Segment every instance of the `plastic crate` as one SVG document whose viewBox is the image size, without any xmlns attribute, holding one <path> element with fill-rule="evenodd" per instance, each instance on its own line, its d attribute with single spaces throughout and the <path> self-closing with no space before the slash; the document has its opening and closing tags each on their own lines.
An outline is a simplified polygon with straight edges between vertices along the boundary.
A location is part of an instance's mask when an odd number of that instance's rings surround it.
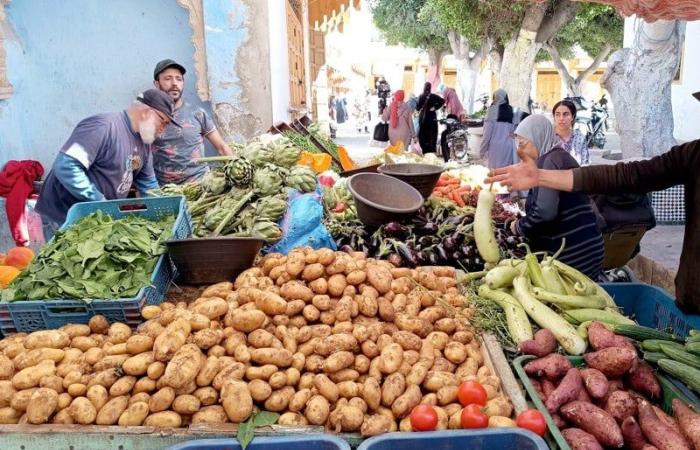
<svg viewBox="0 0 700 450">
<path fill-rule="evenodd" d="M 535 356 L 525 355 L 517 358 L 513 361 L 513 366 L 517 375 L 522 383 L 529 396 L 530 400 L 535 406 L 544 416 L 547 423 L 549 433 L 547 437 L 552 444 L 551 448 L 558 448 L 562 450 L 571 450 L 543 403 L 530 382 L 528 376 L 525 372 L 523 366 L 529 361 L 535 359 Z M 682 390 L 667 377 L 657 374 L 657 377 L 662 388 L 662 401 L 660 405 L 665 412 L 672 414 L 671 403 L 673 399 L 679 398 L 685 402 L 699 408 L 700 404 L 697 402 L 697 398 L 691 392 L 691 396 L 686 395 L 688 389 Z M 579 356 L 568 356 L 569 359 L 574 367 L 585 365 L 583 358 Z"/>
<path fill-rule="evenodd" d="M 111 322 L 122 322 L 134 327 L 142 323 L 141 310 L 145 304 L 154 305 L 162 302 L 170 283 L 175 277 L 174 267 L 166 253 L 159 257 L 151 277 L 151 285 L 142 288 L 134 298 L 81 300 L 71 299 L 53 299 L 24 301 L 0 302 L 0 330 L 6 336 L 15 332 L 30 332 L 45 329 L 56 329 L 68 323 L 86 323 L 95 315 L 103 315 Z M 171 234 L 176 238 L 185 238 L 191 234 L 192 228 L 184 197 L 171 197 L 114 200 L 110 201 L 78 203 L 72 206 L 68 212 L 66 221 L 60 229 L 65 229 L 84 217 L 99 210 L 115 219 L 120 219 L 130 215 L 137 215 L 154 221 L 168 215 L 175 215 L 176 219 Z"/>
<path fill-rule="evenodd" d="M 676 305 L 674 299 L 666 292 L 658 287 L 642 283 L 606 283 L 601 285 L 614 299 L 617 305 L 623 309 L 624 314 L 632 317 L 641 325 L 671 332 L 683 337 L 688 335 L 691 328 L 700 329 L 700 315 L 691 315 L 683 313 Z"/>
<path fill-rule="evenodd" d="M 247 447 L 250 450 L 350 450 L 350 445 L 345 441 L 337 437 L 323 434 L 316 435 L 267 437 L 255 437 Z M 200 439 L 181 443 L 170 447 L 166 450 L 242 450 L 239 442 L 235 439 Z"/>
<path fill-rule="evenodd" d="M 411 433 L 407 432 L 389 433 L 367 439 L 356 450 L 413 450 L 424 448 L 435 450 L 473 449 L 494 450 L 516 449 L 521 450 L 547 450 L 548 446 L 543 439 L 530 431 L 518 428 L 495 428 L 491 429 L 469 430 L 451 430 L 431 432 Z"/>
</svg>

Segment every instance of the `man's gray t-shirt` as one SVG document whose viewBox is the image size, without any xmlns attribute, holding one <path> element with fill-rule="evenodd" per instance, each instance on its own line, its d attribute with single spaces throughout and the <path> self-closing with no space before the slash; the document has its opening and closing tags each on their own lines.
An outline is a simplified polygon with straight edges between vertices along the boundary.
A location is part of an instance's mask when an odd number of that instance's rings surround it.
<svg viewBox="0 0 700 450">
<path fill-rule="evenodd" d="M 154 178 L 152 157 L 149 145 L 143 143 L 139 135 L 133 131 L 126 111 L 94 115 L 84 119 L 77 125 L 60 151 L 78 161 L 85 169 L 87 177 L 108 200 L 127 197 L 135 176 L 139 178 Z M 36 208 L 41 214 L 58 223 L 63 223 L 69 208 L 74 204 L 85 200 L 73 196 L 59 181 L 52 170 L 47 177 L 40 194 Z"/>
<path fill-rule="evenodd" d="M 214 122 L 202 108 L 184 102 L 181 107 L 177 108 L 174 114 L 174 119 L 183 127 L 180 128 L 172 124 L 168 125 L 163 135 L 156 139 L 153 144 L 154 168 L 157 180 L 161 186 L 170 183 L 181 184 L 196 181 L 202 178 L 209 168 L 204 164 L 197 164 L 194 159 L 204 156 L 204 136 L 216 130 Z"/>
</svg>

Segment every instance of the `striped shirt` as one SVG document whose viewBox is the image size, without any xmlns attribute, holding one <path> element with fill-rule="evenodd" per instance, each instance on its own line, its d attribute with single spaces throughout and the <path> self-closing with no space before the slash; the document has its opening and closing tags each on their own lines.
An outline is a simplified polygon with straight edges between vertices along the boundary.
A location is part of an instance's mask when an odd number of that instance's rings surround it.
<svg viewBox="0 0 700 450">
<path fill-rule="evenodd" d="M 526 205 L 526 216 L 517 222 L 517 231 L 528 239 L 533 251 L 546 251 L 551 255 L 558 250 L 565 238 L 565 247 L 558 260 L 577 269 L 595 280 L 601 274 L 604 255 L 604 245 L 601 233 L 596 224 L 596 217 L 593 211 L 589 197 L 584 194 L 564 192 L 540 187 L 529 190 Z M 537 159 L 538 168 L 552 170 L 572 169 L 580 166 L 573 157 L 562 148 L 556 148 Z"/>
</svg>

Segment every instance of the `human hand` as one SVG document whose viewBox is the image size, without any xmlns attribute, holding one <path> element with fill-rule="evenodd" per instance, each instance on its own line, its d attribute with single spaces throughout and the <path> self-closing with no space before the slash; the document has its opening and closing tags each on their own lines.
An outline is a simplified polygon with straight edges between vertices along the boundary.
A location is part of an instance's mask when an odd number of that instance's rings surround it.
<svg viewBox="0 0 700 450">
<path fill-rule="evenodd" d="M 539 177 L 538 169 L 534 159 L 524 154 L 519 154 L 522 160 L 521 163 L 493 170 L 484 182 L 488 184 L 498 182 L 510 190 L 527 190 L 538 185 Z"/>
</svg>

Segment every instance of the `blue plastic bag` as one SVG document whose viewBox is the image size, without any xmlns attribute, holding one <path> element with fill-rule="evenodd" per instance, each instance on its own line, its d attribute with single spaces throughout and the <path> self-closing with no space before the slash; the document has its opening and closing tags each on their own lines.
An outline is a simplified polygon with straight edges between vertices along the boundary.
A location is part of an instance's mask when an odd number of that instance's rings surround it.
<svg viewBox="0 0 700 450">
<path fill-rule="evenodd" d="M 294 248 L 307 246 L 315 249 L 322 248 L 329 248 L 336 250 L 335 242 L 328 232 L 323 224 L 324 209 L 322 205 L 321 194 L 318 189 L 314 192 L 303 194 L 297 191 L 290 193 L 288 208 L 280 224 L 283 234 L 282 239 L 276 243 L 263 249 L 263 253 L 279 253 L 286 254 Z"/>
</svg>

